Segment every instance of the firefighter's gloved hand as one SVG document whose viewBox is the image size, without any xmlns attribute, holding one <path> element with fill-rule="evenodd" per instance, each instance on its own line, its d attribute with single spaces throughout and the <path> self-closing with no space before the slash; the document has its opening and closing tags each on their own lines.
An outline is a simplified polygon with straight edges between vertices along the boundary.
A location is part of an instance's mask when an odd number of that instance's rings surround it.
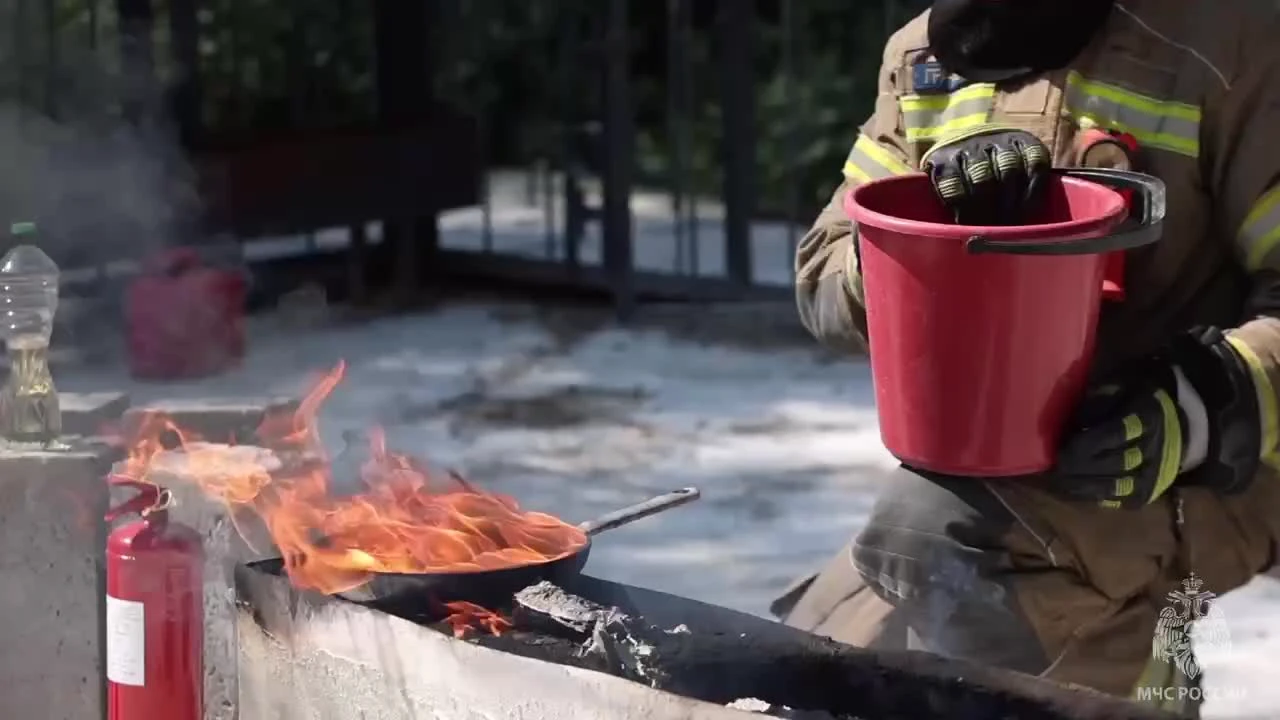
<svg viewBox="0 0 1280 720">
<path fill-rule="evenodd" d="M 1041 199 L 1046 178 L 1051 167 L 1051 154 L 1044 144 L 1029 132 L 995 125 L 983 125 L 943 136 L 922 158 L 921 169 L 930 176 L 934 189 L 942 203 L 953 212 L 957 223 L 967 225 L 1009 225 L 1022 224 Z"/>
<path fill-rule="evenodd" d="M 1052 489 L 1066 497 L 1116 509 L 1138 508 L 1157 499 L 1175 485 L 1205 485 L 1229 495 L 1246 489 L 1257 472 L 1261 450 L 1261 417 L 1252 377 L 1242 357 L 1217 328 L 1196 330 L 1178 338 L 1167 350 L 1132 367 L 1120 377 L 1090 389 L 1069 425 L 1055 468 L 1048 476 Z"/>
</svg>

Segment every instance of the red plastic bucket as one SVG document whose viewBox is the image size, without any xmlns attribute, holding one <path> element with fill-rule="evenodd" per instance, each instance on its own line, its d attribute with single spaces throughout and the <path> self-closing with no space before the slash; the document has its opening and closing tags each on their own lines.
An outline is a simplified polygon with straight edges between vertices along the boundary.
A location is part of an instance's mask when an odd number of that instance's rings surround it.
<svg viewBox="0 0 1280 720">
<path fill-rule="evenodd" d="M 1149 176 L 1120 170 L 1054 170 L 1037 224 L 1007 227 L 979 227 L 954 225 L 923 174 L 895 177 L 861 185 L 845 197 L 845 210 L 857 224 L 872 368 L 882 439 L 887 449 L 908 466 L 958 476 L 999 477 L 1033 474 L 1051 468 L 1063 423 L 1079 398 L 1090 370 L 1108 253 L 1149 244 L 1159 239 L 1164 211 L 1164 184 Z M 1117 189 L 1134 189 L 1131 209 Z M 1132 222 L 1116 232 L 1132 210 Z"/>
</svg>

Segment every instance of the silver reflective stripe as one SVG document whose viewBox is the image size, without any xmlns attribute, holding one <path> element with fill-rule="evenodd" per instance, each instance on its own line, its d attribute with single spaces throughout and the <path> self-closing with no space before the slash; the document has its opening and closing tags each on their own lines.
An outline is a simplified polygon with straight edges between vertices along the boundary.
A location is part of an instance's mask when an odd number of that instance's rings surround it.
<svg viewBox="0 0 1280 720">
<path fill-rule="evenodd" d="M 944 134 L 988 123 L 994 103 L 995 88 L 993 84 L 983 83 L 967 86 L 946 95 L 905 95 L 898 99 L 905 126 L 906 139 L 911 142 L 926 142 L 935 141 Z"/>
<path fill-rule="evenodd" d="M 1127 90 L 1118 86 L 1087 79 L 1073 70 L 1068 76 L 1064 103 L 1067 113 L 1083 125 L 1094 125 L 1131 134 L 1141 146 L 1193 157 L 1198 157 L 1201 114 L 1201 109 L 1193 105 L 1167 100 L 1162 100 Z"/>
<path fill-rule="evenodd" d="M 911 169 L 895 155 L 865 135 L 859 135 L 844 164 L 843 173 L 846 178 L 855 183 L 861 183 L 892 176 L 910 173 Z"/>
<path fill-rule="evenodd" d="M 1276 186 L 1264 193 L 1254 205 L 1240 227 L 1237 237 L 1237 242 L 1246 259 L 1246 267 L 1250 272 L 1265 268 L 1280 270 L 1280 254 L 1275 251 L 1280 242 L 1280 186 Z"/>
</svg>

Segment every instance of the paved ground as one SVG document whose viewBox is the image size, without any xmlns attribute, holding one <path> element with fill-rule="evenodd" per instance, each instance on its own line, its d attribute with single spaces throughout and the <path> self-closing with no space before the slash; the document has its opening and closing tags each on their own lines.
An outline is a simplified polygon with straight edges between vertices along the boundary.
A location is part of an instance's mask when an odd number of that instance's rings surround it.
<svg viewBox="0 0 1280 720">
<path fill-rule="evenodd" d="M 547 316 L 521 306 L 457 306 L 428 315 L 383 320 L 367 325 L 298 332 L 263 324 L 247 364 L 235 373 L 201 382 L 159 386 L 135 384 L 117 369 L 62 374 L 58 381 L 65 390 L 126 386 L 137 400 L 160 396 L 247 395 L 297 391 L 311 374 L 345 358 L 349 376 L 325 407 L 323 433 L 337 447 L 343 432 L 384 426 L 392 443 L 443 467 L 456 467 L 485 486 L 513 494 L 528 504 L 577 521 L 673 488 L 696 484 L 706 492 L 703 502 L 601 537 L 590 566 L 596 572 L 758 612 L 794 573 L 818 561 L 856 528 L 878 473 L 890 460 L 878 446 L 865 373 L 859 365 L 829 363 L 808 349 L 745 350 L 673 339 L 663 330 L 588 329 L 595 322 L 584 313 Z"/>
</svg>

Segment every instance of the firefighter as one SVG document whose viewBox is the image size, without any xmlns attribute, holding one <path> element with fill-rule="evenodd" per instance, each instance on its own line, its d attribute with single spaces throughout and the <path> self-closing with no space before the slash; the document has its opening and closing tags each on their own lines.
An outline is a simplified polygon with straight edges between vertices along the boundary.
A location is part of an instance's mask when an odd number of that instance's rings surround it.
<svg viewBox="0 0 1280 720">
<path fill-rule="evenodd" d="M 891 473 L 865 527 L 819 574 L 800 580 L 773 608 L 793 626 L 872 648 L 912 648 L 963 658 L 1193 712 L 1201 673 L 1187 644 L 1168 640 L 1206 607 L 1173 608 L 1170 592 L 1202 599 L 1237 588 L 1272 566 L 1280 537 L 1280 419 L 1280 143 L 1280 28 L 1270 3 L 1199 0 L 940 0 L 893 35 L 885 47 L 874 113 L 862 126 L 843 168 L 844 181 L 797 250 L 797 299 L 802 322 L 820 341 L 855 354 L 867 349 L 855 229 L 840 208 L 844 193 L 863 182 L 924 169 L 941 197 L 965 223 L 1009 220 L 1035 200 L 1048 166 L 1121 166 L 1156 175 L 1167 185 L 1167 210 L 1162 241 L 1125 256 L 1123 302 L 1103 303 L 1093 383 L 1068 429 L 1055 468 L 1041 477 L 1003 480 L 943 477 L 902 467 Z M 1101 149 L 1092 140 L 1100 135 L 1136 140 L 1136 151 L 1119 142 Z"/>
</svg>

